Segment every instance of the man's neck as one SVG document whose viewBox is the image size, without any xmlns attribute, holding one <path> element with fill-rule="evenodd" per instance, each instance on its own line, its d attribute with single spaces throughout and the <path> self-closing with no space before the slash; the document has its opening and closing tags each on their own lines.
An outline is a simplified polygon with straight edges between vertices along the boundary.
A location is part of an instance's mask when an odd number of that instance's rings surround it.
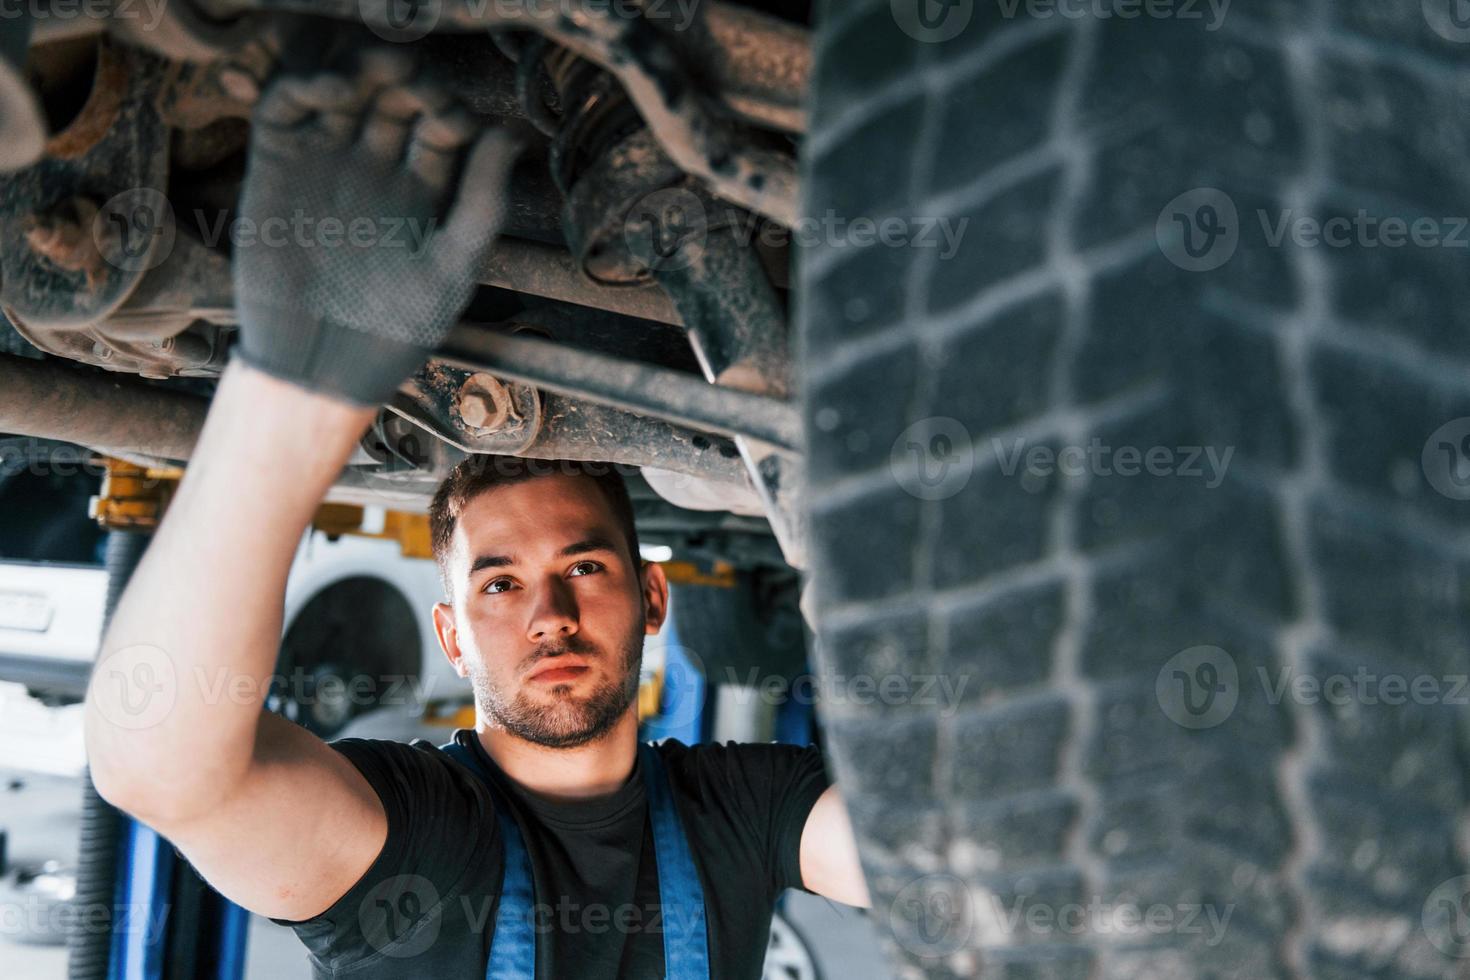
<svg viewBox="0 0 1470 980">
<path fill-rule="evenodd" d="M 636 702 L 602 738 L 574 748 L 550 748 L 523 740 L 500 728 L 487 726 L 483 719 L 477 719 L 476 733 L 482 745 L 501 770 L 523 789 L 540 798 L 553 802 L 570 802 L 606 796 L 620 789 L 632 775 L 637 748 Z"/>
</svg>

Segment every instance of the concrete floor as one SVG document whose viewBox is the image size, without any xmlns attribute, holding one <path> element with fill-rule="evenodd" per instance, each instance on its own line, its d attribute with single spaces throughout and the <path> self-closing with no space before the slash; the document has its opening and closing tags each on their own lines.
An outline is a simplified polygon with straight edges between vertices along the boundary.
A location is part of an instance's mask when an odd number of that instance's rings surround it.
<svg viewBox="0 0 1470 980">
<path fill-rule="evenodd" d="M 8 830 L 9 859 L 12 865 L 37 865 L 50 858 L 75 867 L 81 791 L 78 779 L 0 767 L 0 826 Z M 786 912 L 818 958 L 824 980 L 881 980 L 889 976 L 866 913 L 809 894 L 788 891 Z M 311 980 L 304 948 L 291 930 L 252 915 L 247 951 L 246 980 Z M 66 948 L 17 943 L 0 934 L 0 961 L 6 980 L 57 980 L 66 976 Z M 353 723 L 344 734 L 356 736 L 408 740 L 418 736 L 443 742 L 447 733 L 380 713 Z M 5 931 L 5 921 L 0 918 L 0 933 Z"/>
</svg>

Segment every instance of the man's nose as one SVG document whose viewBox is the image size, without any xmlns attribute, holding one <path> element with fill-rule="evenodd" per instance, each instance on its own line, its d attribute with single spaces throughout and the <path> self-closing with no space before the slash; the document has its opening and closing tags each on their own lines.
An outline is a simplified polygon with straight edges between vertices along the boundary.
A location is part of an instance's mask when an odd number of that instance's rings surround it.
<svg viewBox="0 0 1470 980">
<path fill-rule="evenodd" d="M 569 636 L 575 634 L 579 627 L 578 611 L 572 591 L 559 579 L 541 588 L 528 627 L 528 638 L 535 643 L 559 636 Z"/>
</svg>

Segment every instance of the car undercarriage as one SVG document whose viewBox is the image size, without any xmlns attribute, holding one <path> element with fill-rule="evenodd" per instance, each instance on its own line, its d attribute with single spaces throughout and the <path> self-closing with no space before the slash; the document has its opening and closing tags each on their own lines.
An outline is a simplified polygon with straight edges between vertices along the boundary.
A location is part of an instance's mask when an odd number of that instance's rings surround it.
<svg viewBox="0 0 1470 980">
<path fill-rule="evenodd" d="M 238 333 L 231 249 L 276 237 L 311 245 L 423 238 L 413 224 L 239 221 L 252 109 L 297 54 L 292 25 L 325 43 L 348 30 L 413 53 L 422 69 L 484 122 L 525 135 L 502 226 L 467 310 L 429 361 L 377 414 L 328 499 L 421 511 L 444 473 L 473 453 L 600 461 L 625 468 L 642 539 L 749 575 L 741 609 L 685 606 L 727 640 L 721 668 L 778 634 L 791 662 L 810 653 L 824 742 L 854 828 L 886 948 L 905 977 L 1463 978 L 1470 949 L 1470 728 L 1462 694 L 1470 671 L 1470 282 L 1465 267 L 1470 29 L 1463 0 L 1279 0 L 1247 5 L 1087 0 L 845 0 L 805 5 L 719 0 L 28 0 L 0 11 L 0 432 L 73 442 L 142 468 L 187 464 Z M 1184 924 L 1235 916 L 1215 937 Z"/>
<path fill-rule="evenodd" d="M 227 362 L 236 330 L 229 252 L 247 236 L 287 235 L 328 246 L 358 232 L 408 244 L 425 230 L 387 221 L 370 230 L 334 227 L 299 214 L 289 227 L 253 229 L 236 216 L 252 107 L 283 57 L 281 35 L 305 22 L 412 45 L 428 77 L 446 87 L 486 124 L 514 125 L 528 140 L 507 193 L 509 213 L 465 322 L 383 410 L 328 500 L 422 510 L 447 470 L 473 452 L 600 461 L 622 467 L 633 483 L 650 541 L 715 542 L 714 550 L 745 564 L 802 566 L 803 543 L 796 499 L 801 463 L 799 418 L 792 405 L 788 330 L 790 233 L 796 212 L 796 153 L 811 53 L 804 25 L 745 7 L 581 4 L 314 4 L 201 0 L 153 5 L 119 3 L 81 17 L 36 4 L 11 23 L 2 69 L 6 179 L 0 194 L 0 293 L 10 354 L 0 367 L 0 417 L 9 431 L 72 441 L 145 466 L 184 463 L 203 422 L 209 390 Z"/>
</svg>

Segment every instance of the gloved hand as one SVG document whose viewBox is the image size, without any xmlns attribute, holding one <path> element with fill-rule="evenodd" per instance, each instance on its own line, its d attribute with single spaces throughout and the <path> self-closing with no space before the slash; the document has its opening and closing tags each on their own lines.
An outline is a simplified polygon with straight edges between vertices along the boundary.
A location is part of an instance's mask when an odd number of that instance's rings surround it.
<svg viewBox="0 0 1470 980">
<path fill-rule="evenodd" d="M 352 54 L 352 69 L 283 75 L 267 89 L 255 114 L 233 265 L 240 333 L 238 354 L 253 367 L 308 389 L 364 407 L 381 405 L 443 339 L 471 297 L 482 261 L 503 222 L 505 186 L 520 140 L 504 130 L 485 131 L 441 89 L 410 79 L 411 63 L 403 51 L 377 47 Z"/>
</svg>

